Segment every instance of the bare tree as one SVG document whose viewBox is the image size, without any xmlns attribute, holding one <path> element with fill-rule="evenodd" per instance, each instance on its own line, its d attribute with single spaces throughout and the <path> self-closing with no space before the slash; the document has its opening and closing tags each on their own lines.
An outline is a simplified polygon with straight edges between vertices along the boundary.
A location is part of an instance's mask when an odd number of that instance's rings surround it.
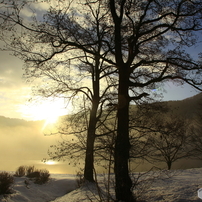
<svg viewBox="0 0 202 202">
<path fill-rule="evenodd" d="M 199 63 L 192 58 L 189 54 L 184 51 L 184 48 L 194 45 L 197 42 L 193 31 L 198 31 L 202 29 L 201 16 L 202 7 L 200 1 L 190 1 L 186 0 L 172 1 L 158 1 L 154 0 L 144 1 L 136 1 L 124 0 L 118 1 L 110 0 L 109 5 L 113 22 L 114 42 L 115 49 L 114 56 L 117 68 L 119 70 L 118 109 L 117 115 L 118 119 L 117 134 L 115 146 L 115 162 L 116 188 L 116 199 L 126 201 L 135 201 L 131 189 L 132 183 L 128 171 L 128 163 L 130 147 L 129 136 L 129 103 L 142 98 L 148 94 L 147 89 L 155 88 L 155 85 L 163 81 L 172 80 L 187 83 L 194 87 L 200 89 L 201 81 L 200 77 L 198 73 L 202 71 Z"/>
<path fill-rule="evenodd" d="M 1 3 L 2 11 L 0 15 L 2 20 L 1 27 L 1 35 L 6 44 L 6 49 L 14 52 L 14 55 L 22 59 L 25 63 L 25 71 L 24 78 L 31 80 L 41 78 L 43 81 L 36 90 L 36 94 L 45 97 L 62 97 L 68 100 L 78 97 L 84 96 L 88 102 L 85 107 L 90 108 L 89 112 L 86 132 L 87 134 L 84 176 L 86 180 L 93 182 L 94 159 L 93 155 L 97 124 L 102 114 L 102 109 L 108 101 L 112 97 L 112 93 L 116 86 L 116 69 L 113 68 L 113 64 L 106 63 L 107 57 L 109 49 L 102 43 L 109 27 L 101 26 L 106 19 L 107 10 L 103 10 L 100 2 L 95 9 L 90 2 L 86 1 L 85 8 L 81 8 L 83 3 L 77 4 L 84 13 L 82 21 L 78 20 L 77 13 L 70 10 L 73 9 L 72 2 L 68 4 L 60 1 L 55 1 L 57 7 L 51 7 L 44 16 L 43 20 L 37 19 L 33 9 L 34 1 L 9 1 Z M 34 14 L 30 19 L 23 16 L 24 9 L 27 9 Z M 114 78 L 106 78 L 112 74 Z M 89 15 L 84 14 L 89 12 Z"/>
<path fill-rule="evenodd" d="M 180 159 L 189 158 L 193 157 L 194 153 L 193 152 L 193 147 L 191 147 L 190 143 L 191 137 L 188 133 L 188 126 L 187 121 L 180 119 L 180 117 L 175 117 L 171 116 L 171 118 L 166 118 L 165 116 L 163 121 L 162 117 L 163 118 L 162 116 L 161 119 L 157 119 L 155 123 L 154 122 L 153 132 L 150 133 L 148 139 L 148 145 L 150 148 L 150 153 L 148 153 L 148 157 L 150 162 L 165 162 L 167 165 L 168 170 L 170 170 L 173 163 Z"/>
<path fill-rule="evenodd" d="M 130 112 L 130 122 L 129 126 L 130 132 L 130 143 L 131 147 L 130 152 L 130 162 L 134 163 L 134 162 L 147 160 L 147 155 L 151 152 L 151 148 L 149 144 L 148 137 L 149 134 L 155 131 L 155 132 L 158 130 L 154 130 L 154 128 L 158 122 L 155 120 L 159 117 L 163 118 L 163 117 L 169 110 L 169 109 L 166 103 L 160 102 L 147 103 L 149 102 L 139 105 L 132 106 Z"/>
<path fill-rule="evenodd" d="M 65 161 L 67 160 L 75 166 L 78 166 L 78 163 L 82 163 L 85 158 L 86 146 L 87 148 L 86 141 L 86 133 L 88 129 L 88 119 L 90 112 L 90 110 L 83 107 L 84 111 L 80 111 L 72 115 L 69 115 L 61 118 L 58 125 L 58 130 L 57 134 L 62 135 L 61 140 L 55 145 L 51 145 L 51 146 L 48 152 L 49 156 L 52 160 L 61 160 Z M 114 161 L 113 155 L 114 149 L 114 144 L 116 125 L 116 115 L 113 108 L 109 108 L 109 109 L 99 113 L 102 114 L 97 123 L 96 128 L 95 139 L 93 151 L 95 164 L 99 166 L 99 167 L 103 167 L 107 169 L 105 165 L 107 165 L 109 161 L 111 161 L 110 165 L 112 166 Z M 44 159 L 45 162 L 48 159 Z"/>
</svg>

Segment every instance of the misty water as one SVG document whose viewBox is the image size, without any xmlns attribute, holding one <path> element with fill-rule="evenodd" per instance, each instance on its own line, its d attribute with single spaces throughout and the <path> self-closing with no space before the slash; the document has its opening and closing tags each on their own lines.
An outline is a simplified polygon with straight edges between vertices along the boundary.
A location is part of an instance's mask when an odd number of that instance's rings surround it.
<svg viewBox="0 0 202 202">
<path fill-rule="evenodd" d="M 64 162 L 57 162 L 54 164 L 49 165 L 42 162 L 42 158 L 48 158 L 47 152 L 50 146 L 50 145 L 57 144 L 57 141 L 61 140 L 60 135 L 45 136 L 42 130 L 44 122 L 42 121 L 28 121 L 17 119 L 13 119 L 0 116 L 0 135 L 1 139 L 0 144 L 0 170 L 15 171 L 19 166 L 24 165 L 33 165 L 40 169 L 46 168 L 52 173 L 65 173 L 74 174 L 81 168 L 77 167 L 73 167 L 68 161 Z M 174 101 L 170 102 L 174 107 L 174 109 L 178 109 L 180 114 L 188 114 L 191 118 L 193 113 L 196 109 L 196 99 L 189 98 L 180 102 L 180 105 L 178 105 L 178 101 Z M 181 160 L 173 164 L 172 169 L 181 169 L 197 167 L 202 167 L 202 160 L 186 160 Z M 153 165 L 146 163 L 140 163 L 131 165 L 131 167 L 136 171 L 145 171 L 150 169 Z M 166 165 L 162 163 L 160 164 L 158 163 L 154 165 L 162 168 L 166 168 Z M 106 171 L 99 167 L 99 172 L 103 172 Z M 80 162 L 80 167 L 83 168 L 83 162 Z"/>
<path fill-rule="evenodd" d="M 82 167 L 83 169 L 84 162 L 80 162 L 76 167 L 72 166 L 68 161 L 64 162 L 57 162 L 54 164 L 49 165 L 42 162 L 43 158 L 48 158 L 47 152 L 51 145 L 57 144 L 61 139 L 60 135 L 44 135 L 44 131 L 42 131 L 44 121 L 28 121 L 17 119 L 12 119 L 0 116 L 0 135 L 1 139 L 0 144 L 0 170 L 10 171 L 14 171 L 20 166 L 25 165 L 30 166 L 34 165 L 37 169 L 48 169 L 52 173 L 57 173 L 74 174 L 78 172 Z M 191 160 L 183 159 L 173 164 L 173 169 L 183 169 L 197 167 L 202 167 L 202 160 Z M 130 165 L 130 168 L 135 171 L 145 171 L 150 169 L 153 165 L 144 162 Z M 166 169 L 166 164 L 158 163 L 154 165 Z M 106 172 L 102 167 L 97 170 L 101 173 Z"/>
<path fill-rule="evenodd" d="M 33 165 L 37 168 L 41 169 L 45 168 L 49 170 L 50 172 L 55 173 L 74 173 L 75 168 L 68 165 L 68 162 L 59 162 L 53 165 L 49 165 L 42 162 L 43 158 L 48 158 L 47 152 L 51 145 L 56 144 L 60 139 L 60 135 L 48 135 L 46 136 L 42 130 L 44 122 L 42 121 L 28 121 L 17 119 L 12 119 L 0 116 L 0 135 L 1 139 L 0 144 L 0 170 L 15 171 L 19 166 L 24 165 Z"/>
</svg>

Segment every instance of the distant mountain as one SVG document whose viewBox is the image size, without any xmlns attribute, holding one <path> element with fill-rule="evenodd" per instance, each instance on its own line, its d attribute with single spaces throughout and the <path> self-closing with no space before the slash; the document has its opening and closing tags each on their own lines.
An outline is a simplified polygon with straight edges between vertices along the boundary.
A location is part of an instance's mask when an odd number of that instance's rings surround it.
<svg viewBox="0 0 202 202">
<path fill-rule="evenodd" d="M 178 115 L 190 117 L 195 116 L 193 115 L 201 110 L 202 110 L 202 93 L 200 93 L 192 97 L 187 98 L 183 100 L 171 101 L 165 101 L 161 103 L 167 105 L 169 109 Z M 23 119 L 11 118 L 6 117 L 4 116 L 0 116 L 0 126 L 31 126 L 36 125 L 40 126 L 44 124 L 44 121 L 27 121 Z M 58 121 L 60 122 L 65 120 L 66 118 L 67 117 L 72 115 L 63 115 L 65 116 L 61 116 Z"/>
<path fill-rule="evenodd" d="M 175 111 L 173 112 L 177 115 L 175 116 L 184 116 L 182 117 L 191 119 L 196 116 L 195 115 L 201 111 L 202 111 L 202 93 L 200 93 L 192 97 L 184 99 L 185 100 L 175 101 L 170 101 L 166 102 L 170 110 Z"/>
<path fill-rule="evenodd" d="M 14 118 L 10 118 L 2 116 L 0 116 L 0 128 L 1 126 L 8 127 L 22 126 L 26 127 L 26 126 L 28 127 L 36 125 L 40 127 L 40 126 L 44 124 L 44 121 L 28 121 L 21 119 Z"/>
<path fill-rule="evenodd" d="M 152 110 L 163 108 L 164 110 L 164 112 L 167 111 L 166 113 L 157 114 L 157 116 L 162 116 L 162 118 L 169 117 L 171 114 L 177 117 L 191 120 L 195 118 L 197 118 L 196 117 L 198 113 L 202 113 L 202 93 L 200 93 L 192 97 L 187 98 L 183 100 L 169 101 L 159 102 L 155 102 L 150 105 Z M 131 112 L 136 111 L 136 105 L 131 105 Z M 148 116 L 148 114 L 145 115 Z"/>
</svg>

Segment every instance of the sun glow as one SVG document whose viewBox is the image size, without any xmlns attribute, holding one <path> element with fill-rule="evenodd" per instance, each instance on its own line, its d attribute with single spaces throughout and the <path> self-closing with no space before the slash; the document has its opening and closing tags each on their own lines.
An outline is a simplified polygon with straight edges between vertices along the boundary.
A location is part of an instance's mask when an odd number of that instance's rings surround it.
<svg viewBox="0 0 202 202">
<path fill-rule="evenodd" d="M 56 100 L 55 99 L 53 100 L 45 100 L 35 103 L 30 103 L 26 105 L 21 106 L 20 109 L 21 112 L 23 117 L 29 120 L 35 120 L 33 121 L 40 120 L 45 120 L 45 125 L 44 123 L 43 130 L 47 125 L 56 123 L 59 117 L 66 114 L 70 113 L 71 106 L 70 108 L 69 104 L 68 107 L 65 107 L 64 102 L 61 100 L 60 99 Z"/>
<path fill-rule="evenodd" d="M 49 165 L 53 165 L 57 164 L 57 162 L 50 160 L 48 161 L 46 161 L 45 164 Z"/>
</svg>

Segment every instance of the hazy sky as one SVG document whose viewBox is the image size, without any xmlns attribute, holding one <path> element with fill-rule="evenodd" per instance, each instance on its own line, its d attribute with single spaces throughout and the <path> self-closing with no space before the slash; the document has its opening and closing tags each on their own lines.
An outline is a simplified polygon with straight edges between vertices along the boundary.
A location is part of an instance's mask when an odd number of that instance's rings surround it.
<svg viewBox="0 0 202 202">
<path fill-rule="evenodd" d="M 32 98 L 32 86 L 35 84 L 26 83 L 23 78 L 23 63 L 22 61 L 6 52 L 1 51 L 0 54 L 0 111 L 0 115 L 13 118 L 36 119 L 41 119 L 46 118 L 44 113 L 44 117 L 42 112 L 48 113 L 52 110 L 56 110 L 60 115 L 64 115 L 68 109 L 64 109 L 63 100 L 57 100 L 55 104 L 51 101 L 43 101 L 39 104 L 36 100 L 33 104 L 33 102 L 29 102 L 29 99 Z M 37 113 L 36 108 L 40 108 L 41 118 Z M 53 109 L 53 105 L 54 107 L 56 109 Z"/>
<path fill-rule="evenodd" d="M 58 115 L 62 115 L 66 113 L 69 109 L 64 109 L 64 104 L 62 100 L 56 100 L 55 104 L 48 102 L 42 102 L 35 106 L 31 103 L 27 102 L 31 96 L 31 88 L 33 84 L 27 84 L 22 78 L 23 70 L 22 72 L 23 62 L 11 55 L 7 52 L 2 52 L 1 50 L 0 55 L 0 111 L 0 115 L 8 117 L 16 118 L 33 119 L 41 119 L 46 118 L 47 114 L 49 116 L 50 111 L 56 111 L 53 113 L 58 113 Z M 164 87 L 167 92 L 164 95 L 164 100 L 179 100 L 187 98 L 192 96 L 198 93 L 196 90 L 186 85 L 182 87 L 177 87 L 170 83 L 166 83 Z M 40 14 L 47 8 L 47 4 L 37 4 L 36 8 Z M 195 47 L 192 48 L 190 52 L 194 57 L 197 53 L 202 45 L 202 42 Z M 26 16 L 30 16 L 30 12 L 25 9 L 23 15 Z M 160 92 L 163 88 L 155 89 Z M 0 42 L 0 47 L 4 46 Z M 54 4 L 54 1 L 51 2 Z"/>
<path fill-rule="evenodd" d="M 22 68 L 24 63 L 15 57 L 8 54 L 8 52 L 2 52 L 1 50 L 0 59 L 1 62 L 0 65 L 0 115 L 13 118 L 36 119 L 43 119 L 46 115 L 42 113 L 48 113 L 49 109 L 53 111 L 53 106 L 58 113 L 58 110 L 61 115 L 65 113 L 69 109 L 60 109 L 64 107 L 63 106 L 62 100 L 54 104 L 52 102 L 43 104 L 43 102 L 39 104 L 34 107 L 34 103 L 29 103 L 28 101 L 31 97 L 31 88 L 33 84 L 29 84 L 25 82 L 22 78 L 23 72 Z M 164 93 L 164 100 L 181 100 L 194 95 L 199 92 L 187 85 L 183 86 L 176 87 L 173 83 L 167 83 L 163 86 L 166 89 L 166 93 Z M 36 108 L 40 108 L 41 115 L 37 116 L 37 112 Z M 156 90 L 162 92 L 163 87 Z"/>
</svg>

